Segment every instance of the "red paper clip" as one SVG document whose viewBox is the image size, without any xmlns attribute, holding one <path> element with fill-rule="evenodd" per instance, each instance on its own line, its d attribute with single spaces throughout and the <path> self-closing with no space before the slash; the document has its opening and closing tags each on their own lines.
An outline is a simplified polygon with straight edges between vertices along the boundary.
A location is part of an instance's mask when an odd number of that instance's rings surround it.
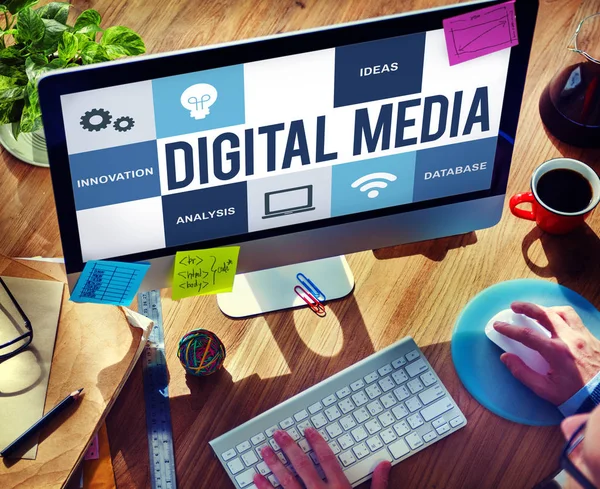
<svg viewBox="0 0 600 489">
<path fill-rule="evenodd" d="M 326 312 L 323 304 L 310 293 L 305 290 L 302 286 L 297 285 L 294 288 L 295 293 L 307 304 L 314 313 L 321 317 L 325 317 Z"/>
</svg>

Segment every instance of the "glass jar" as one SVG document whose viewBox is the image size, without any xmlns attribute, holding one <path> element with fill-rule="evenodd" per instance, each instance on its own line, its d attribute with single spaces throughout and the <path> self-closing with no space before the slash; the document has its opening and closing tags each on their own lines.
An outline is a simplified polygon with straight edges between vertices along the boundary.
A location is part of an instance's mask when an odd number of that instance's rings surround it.
<svg viewBox="0 0 600 489">
<path fill-rule="evenodd" d="M 563 142 L 580 147 L 600 147 L 600 13 L 585 17 L 579 24 L 572 38 L 568 49 L 576 54 L 569 58 L 569 65 L 557 73 L 543 92 L 539 104 L 540 115 L 543 122 L 550 133 Z"/>
</svg>

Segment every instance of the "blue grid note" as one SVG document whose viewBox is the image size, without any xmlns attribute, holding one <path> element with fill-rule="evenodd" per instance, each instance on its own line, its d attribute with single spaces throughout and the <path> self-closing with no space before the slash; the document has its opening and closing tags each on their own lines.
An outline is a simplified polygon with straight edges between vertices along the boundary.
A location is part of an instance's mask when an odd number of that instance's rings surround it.
<svg viewBox="0 0 600 489">
<path fill-rule="evenodd" d="M 130 263 L 107 261 L 88 261 L 71 295 L 70 301 L 129 306 L 134 298 L 141 283 L 150 265 L 143 263 Z"/>
</svg>

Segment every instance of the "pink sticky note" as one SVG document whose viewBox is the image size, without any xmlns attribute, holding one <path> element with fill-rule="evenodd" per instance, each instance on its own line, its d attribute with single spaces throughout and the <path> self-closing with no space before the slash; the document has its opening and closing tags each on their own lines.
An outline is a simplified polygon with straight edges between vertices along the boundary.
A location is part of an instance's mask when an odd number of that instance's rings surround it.
<svg viewBox="0 0 600 489">
<path fill-rule="evenodd" d="M 507 48 L 517 45 L 518 39 L 514 6 L 514 0 L 494 6 L 481 9 L 444 20 L 443 23 L 450 65 L 454 65 Z"/>
<path fill-rule="evenodd" d="M 93 439 L 84 457 L 85 460 L 95 460 L 99 458 L 99 444 L 98 435 L 96 434 Z"/>
</svg>

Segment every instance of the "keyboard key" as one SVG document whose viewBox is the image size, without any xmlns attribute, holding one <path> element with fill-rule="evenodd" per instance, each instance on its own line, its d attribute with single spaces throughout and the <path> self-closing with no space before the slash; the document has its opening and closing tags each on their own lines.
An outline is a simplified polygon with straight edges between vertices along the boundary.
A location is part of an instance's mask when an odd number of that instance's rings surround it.
<svg viewBox="0 0 600 489">
<path fill-rule="evenodd" d="M 351 391 L 355 392 L 363 388 L 365 385 L 364 381 L 361 379 L 360 379 L 350 384 Z"/>
<path fill-rule="evenodd" d="M 408 445 L 406 444 L 404 440 L 400 439 L 388 446 L 388 448 L 392 454 L 395 459 L 399 459 L 410 452 Z"/>
<path fill-rule="evenodd" d="M 431 371 L 426 372 L 420 376 L 421 380 L 426 387 L 431 385 L 437 381 L 436 377 L 435 376 Z"/>
<path fill-rule="evenodd" d="M 432 426 L 435 428 L 437 428 L 441 426 L 446 423 L 445 419 L 442 417 L 440 417 L 432 422 Z"/>
<path fill-rule="evenodd" d="M 265 432 L 267 436 L 268 437 L 272 437 L 274 434 L 279 428 L 277 425 L 274 425 L 267 429 Z"/>
<path fill-rule="evenodd" d="M 278 451 L 281 450 L 281 449 L 277 443 L 272 437 L 270 440 L 269 438 L 269 443 L 274 451 Z"/>
<path fill-rule="evenodd" d="M 260 474 L 265 476 L 272 472 L 265 462 L 260 462 L 256 467 L 256 468 Z"/>
<path fill-rule="evenodd" d="M 372 452 L 373 450 L 373 452 L 378 450 L 384 446 L 381 440 L 378 436 L 373 436 L 366 441 L 367 445 Z"/>
<path fill-rule="evenodd" d="M 453 408 L 453 404 L 446 396 L 425 408 L 420 412 L 426 422 Z"/>
<path fill-rule="evenodd" d="M 331 438 L 335 438 L 341 434 L 343 433 L 343 431 L 338 422 L 336 422 L 329 424 L 326 428 L 326 430 Z"/>
<path fill-rule="evenodd" d="M 227 461 L 231 459 L 236 456 L 236 451 L 233 449 L 231 449 L 225 452 L 221 455 L 223 460 L 226 461 Z"/>
<path fill-rule="evenodd" d="M 420 359 L 406 366 L 405 369 L 408 374 L 411 378 L 416 376 L 424 372 L 428 369 L 427 365 L 423 359 Z"/>
<path fill-rule="evenodd" d="M 400 369 L 392 374 L 392 377 L 394 381 L 395 381 L 397 385 L 400 385 L 409 379 L 406 373 L 403 369 Z"/>
<path fill-rule="evenodd" d="M 292 418 L 290 417 L 287 418 L 280 422 L 280 428 L 284 430 L 294 425 L 294 422 Z"/>
<path fill-rule="evenodd" d="M 397 439 L 397 436 L 393 429 L 387 428 L 389 429 L 385 429 L 380 432 L 380 435 L 383 441 L 386 445 L 388 445 L 392 442 Z"/>
<path fill-rule="evenodd" d="M 348 468 L 343 471 L 351 485 L 362 479 L 367 475 L 370 474 L 379 463 L 385 460 L 392 462 L 393 460 L 387 450 L 383 449 L 378 452 L 374 453 Z"/>
<path fill-rule="evenodd" d="M 285 456 L 282 452 L 276 452 L 277 457 L 278 457 L 282 464 L 284 464 L 284 465 L 288 463 L 288 461 Z"/>
<path fill-rule="evenodd" d="M 424 443 L 420 436 L 415 432 L 411 432 L 405 439 L 406 441 L 413 450 L 420 447 L 424 445 Z"/>
<path fill-rule="evenodd" d="M 418 397 L 414 397 L 406 401 L 406 405 L 410 412 L 414 412 L 420 408 L 422 407 L 422 403 L 419 401 Z"/>
<path fill-rule="evenodd" d="M 312 426 L 310 422 L 310 421 L 307 420 L 300 423 L 296 426 L 301 435 L 305 435 L 304 434 L 305 429 L 310 427 Z"/>
<path fill-rule="evenodd" d="M 410 393 L 407 388 L 406 386 L 401 386 L 393 391 L 394 394 L 400 402 L 407 398 L 410 397 Z"/>
<path fill-rule="evenodd" d="M 364 442 L 355 446 L 352 450 L 354 453 L 357 459 L 361 459 L 369 455 L 370 451 L 365 443 Z"/>
<path fill-rule="evenodd" d="M 251 448 L 251 445 L 248 441 L 244 441 L 236 446 L 237 451 L 240 453 L 241 453 Z"/>
<path fill-rule="evenodd" d="M 298 441 L 301 437 L 300 433 L 298 431 L 294 426 L 286 431 L 294 441 Z"/>
<path fill-rule="evenodd" d="M 400 421 L 400 422 L 393 426 L 393 427 L 396 432 L 398 436 L 402 436 L 409 432 L 410 432 L 410 428 L 406 422 L 407 421 Z"/>
<path fill-rule="evenodd" d="M 460 417 L 456 417 L 451 420 L 450 419 L 450 423 L 451 427 L 455 427 L 461 425 L 463 422 L 463 418 L 459 416 Z"/>
<path fill-rule="evenodd" d="M 378 397 L 383 393 L 377 384 L 373 384 L 369 386 L 365 389 L 365 391 L 370 399 L 374 399 Z"/>
<path fill-rule="evenodd" d="M 351 433 L 354 438 L 356 442 L 360 442 L 365 439 L 368 438 L 368 434 L 362 426 L 360 426 L 351 431 Z"/>
<path fill-rule="evenodd" d="M 325 405 L 325 407 L 329 406 L 337 401 L 336 395 L 332 394 L 325 398 L 321 401 L 324 407 Z"/>
<path fill-rule="evenodd" d="M 368 411 L 370 412 L 372 416 L 376 416 L 384 410 L 382 405 L 381 404 L 377 399 L 366 406 Z"/>
<path fill-rule="evenodd" d="M 324 426 L 328 423 L 327 418 L 321 413 L 319 413 L 311 418 L 311 420 L 315 428 L 318 429 Z"/>
<path fill-rule="evenodd" d="M 408 417 L 407 420 L 411 427 L 414 429 L 424 424 L 423 418 L 422 418 L 418 413 Z"/>
<path fill-rule="evenodd" d="M 239 475 L 235 477 L 235 479 L 240 488 L 244 488 L 249 486 L 254 483 L 253 482 L 253 477 L 256 472 L 255 472 L 254 468 L 250 468 L 244 472 Z"/>
<path fill-rule="evenodd" d="M 399 368 L 407 363 L 406 359 L 403 357 L 399 357 L 399 358 L 395 360 L 392 362 L 392 366 L 394 369 L 398 369 Z"/>
<path fill-rule="evenodd" d="M 308 408 L 310 414 L 314 414 L 316 413 L 322 409 L 322 406 L 320 402 L 316 402 Z"/>
<path fill-rule="evenodd" d="M 379 378 L 379 376 L 377 372 L 371 372 L 371 373 L 364 377 L 364 381 L 368 384 L 369 384 L 375 381 Z"/>
<path fill-rule="evenodd" d="M 306 410 L 302 410 L 294 415 L 294 419 L 298 422 L 303 421 L 301 420 L 307 419 L 309 415 L 307 411 Z"/>
<path fill-rule="evenodd" d="M 329 441 L 329 437 L 325 429 L 321 429 L 317 431 L 319 432 L 319 433 L 326 442 Z"/>
<path fill-rule="evenodd" d="M 265 446 L 269 446 L 269 444 L 268 443 L 264 443 L 262 444 L 257 446 L 256 448 L 256 452 L 260 460 L 262 460 L 262 453 L 261 455 L 262 450 Z"/>
<path fill-rule="evenodd" d="M 408 362 L 410 362 L 418 358 L 419 358 L 419 354 L 418 350 L 413 350 L 406 354 L 406 358 Z"/>
<path fill-rule="evenodd" d="M 444 392 L 443 388 L 438 384 L 435 385 L 418 394 L 420 399 L 421 399 L 422 403 L 426 405 L 443 396 Z"/>
<path fill-rule="evenodd" d="M 437 433 L 440 435 L 441 435 L 447 432 L 451 429 L 449 424 L 446 423 L 440 426 L 441 427 L 436 428 Z"/>
<path fill-rule="evenodd" d="M 253 451 L 249 451 L 245 453 L 241 456 L 241 457 L 245 464 L 249 467 L 253 465 L 258 462 L 258 458 L 257 457 Z"/>
<path fill-rule="evenodd" d="M 355 462 L 356 462 L 356 459 L 350 450 L 338 455 L 338 457 L 341 463 L 344 467 L 347 467 L 351 465 Z"/>
<path fill-rule="evenodd" d="M 353 410 L 355 407 L 350 398 L 347 398 L 337 404 L 339 408 L 343 414 L 346 414 Z"/>
<path fill-rule="evenodd" d="M 435 431 L 431 431 L 423 435 L 423 440 L 426 442 L 428 442 L 436 438 L 437 436 L 436 432 Z"/>
<path fill-rule="evenodd" d="M 378 420 L 374 419 L 371 419 L 364 425 L 368 432 L 372 435 L 381 430 L 382 429 L 380 424 Z"/>
<path fill-rule="evenodd" d="M 281 485 L 278 480 L 274 474 L 272 474 L 267 477 L 272 486 L 275 488 L 281 487 Z"/>
<path fill-rule="evenodd" d="M 359 407 L 365 404 L 369 401 L 369 399 L 365 393 L 364 390 L 353 395 L 352 399 L 358 408 Z"/>
<path fill-rule="evenodd" d="M 307 440 L 303 438 L 304 439 L 299 440 L 298 443 L 298 444 L 305 454 L 311 451 L 311 448 Z"/>
<path fill-rule="evenodd" d="M 400 404 L 392 409 L 392 412 L 397 419 L 400 420 L 409 414 L 408 410 L 406 408 L 403 404 Z"/>
<path fill-rule="evenodd" d="M 349 415 L 340 419 L 339 421 L 342 427 L 345 431 L 347 431 L 355 427 L 356 423 L 351 415 Z"/>
<path fill-rule="evenodd" d="M 334 454 L 336 455 L 341 452 L 341 449 L 339 444 L 335 441 L 331 441 L 330 443 L 329 441 L 329 445 Z M 347 434 L 346 436 L 348 436 Z"/>
<path fill-rule="evenodd" d="M 407 385 L 410 391 L 414 394 L 424 389 L 424 387 L 420 380 L 421 379 L 416 378 L 408 382 Z"/>
<path fill-rule="evenodd" d="M 384 395 L 379 399 L 383 406 L 387 409 L 395 405 L 397 402 L 396 398 L 390 393 Z"/>
<path fill-rule="evenodd" d="M 353 415 L 359 424 L 365 421 L 370 418 L 370 415 L 366 408 L 362 407 L 353 412 Z"/>
<path fill-rule="evenodd" d="M 264 442 L 266 438 L 264 434 L 262 433 L 257 433 L 259 434 L 255 435 L 251 438 L 251 442 L 255 445 L 260 444 L 258 443 Z"/>
<path fill-rule="evenodd" d="M 341 417 L 341 413 L 337 406 L 332 406 L 325 410 L 325 413 L 329 421 L 333 421 Z"/>
<path fill-rule="evenodd" d="M 380 376 L 384 376 L 392 372 L 393 370 L 391 364 L 386 364 L 388 365 L 385 365 L 379 369 L 378 368 L 378 372 Z"/>
<path fill-rule="evenodd" d="M 380 387 L 383 392 L 387 392 L 395 388 L 396 384 L 392 381 L 391 377 L 388 376 L 383 379 L 381 379 L 378 383 Z"/>
<path fill-rule="evenodd" d="M 341 389 L 336 392 L 336 396 L 340 399 L 342 399 L 347 396 L 351 394 L 352 390 L 347 386 Z"/>
<path fill-rule="evenodd" d="M 236 474 L 240 472 L 244 469 L 244 465 L 240 459 L 241 458 L 236 458 L 227 463 L 227 465 L 232 474 Z"/>
<path fill-rule="evenodd" d="M 351 447 L 355 443 L 353 438 L 348 434 L 343 434 L 345 435 L 340 436 L 337 440 L 342 450 L 345 450 Z"/>
<path fill-rule="evenodd" d="M 384 412 L 386 413 L 381 414 L 378 418 L 380 422 L 383 427 L 386 427 L 392 424 L 396 421 L 395 417 L 389 412 Z"/>
</svg>

